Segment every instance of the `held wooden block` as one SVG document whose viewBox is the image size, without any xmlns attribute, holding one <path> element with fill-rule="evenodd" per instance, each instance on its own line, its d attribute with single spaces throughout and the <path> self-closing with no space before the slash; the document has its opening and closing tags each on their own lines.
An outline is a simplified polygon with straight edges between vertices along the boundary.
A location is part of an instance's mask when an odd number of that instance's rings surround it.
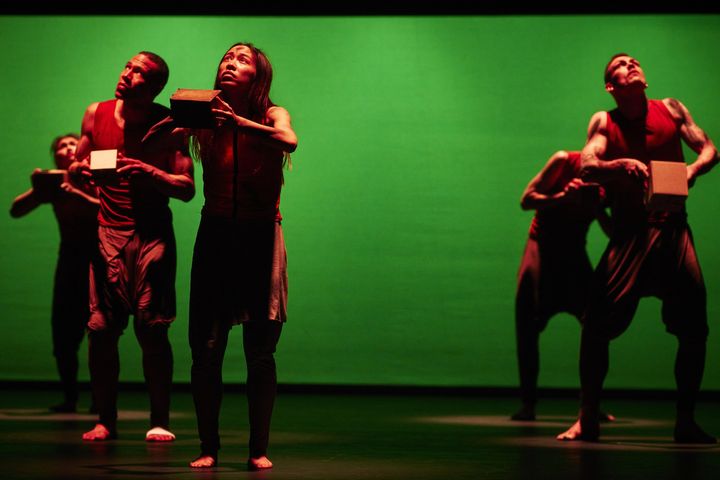
<svg viewBox="0 0 720 480">
<path fill-rule="evenodd" d="M 176 125 L 180 127 L 197 128 L 213 128 L 215 121 L 212 112 L 212 104 L 214 99 L 220 94 L 220 90 L 179 89 L 170 97 L 171 110 L 171 114 Z"/>
<path fill-rule="evenodd" d="M 34 192 L 40 199 L 47 201 L 52 200 L 60 191 L 60 186 L 65 179 L 66 170 L 50 169 L 48 170 L 43 170 L 32 175 L 31 180 Z"/>
<path fill-rule="evenodd" d="M 646 194 L 645 202 L 648 210 L 657 211 L 679 211 L 684 207 L 685 201 L 688 195 L 687 172 L 687 168 L 685 162 L 651 161 L 649 171 L 648 187 Z"/>
<path fill-rule="evenodd" d="M 91 151 L 90 158 L 90 169 L 94 179 L 99 181 L 110 179 L 116 175 L 117 161 L 117 149 L 109 149 L 107 150 L 97 150 Z"/>
</svg>

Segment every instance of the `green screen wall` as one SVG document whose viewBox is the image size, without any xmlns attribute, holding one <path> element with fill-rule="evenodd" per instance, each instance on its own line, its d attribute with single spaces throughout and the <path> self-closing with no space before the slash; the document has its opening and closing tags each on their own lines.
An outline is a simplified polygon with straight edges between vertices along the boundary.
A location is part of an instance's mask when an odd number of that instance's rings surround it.
<svg viewBox="0 0 720 480">
<path fill-rule="evenodd" d="M 517 385 L 513 308 L 516 275 L 532 212 L 522 212 L 518 203 L 524 187 L 556 149 L 581 149 L 591 114 L 615 106 L 601 79 L 609 56 L 622 50 L 640 59 L 649 81 L 648 96 L 680 98 L 711 138 L 720 139 L 720 61 L 720 15 L 683 15 L 493 16 L 258 17 L 172 16 L 0 16 L 0 89 L 1 201 L 8 210 L 14 197 L 28 188 L 32 168 L 52 166 L 49 143 L 56 134 L 79 130 L 84 109 L 92 102 L 111 98 L 122 66 L 139 50 L 153 50 L 170 64 L 170 81 L 156 101 L 166 105 L 176 88 L 210 88 L 221 55 L 235 41 L 251 41 L 266 51 L 274 66 L 273 100 L 290 111 L 300 142 L 283 190 L 282 205 L 290 275 L 289 319 L 278 347 L 279 380 L 288 383 L 509 387 Z M 0 380 L 55 380 L 56 376 L 51 350 L 49 315 L 53 274 L 59 238 L 51 207 L 45 205 L 21 220 L 0 214 Z M 611 344 L 611 367 L 606 386 L 616 388 L 671 389 L 675 339 L 663 330 L 658 299 L 644 299 L 628 332 Z M 692 189 L 687 208 L 707 286 L 711 333 L 704 389 L 720 389 L 720 199 L 720 172 L 710 172 Z M 178 247 L 178 317 L 171 330 L 177 382 L 189 382 L 190 357 L 187 339 L 189 275 L 192 249 L 202 203 L 202 169 L 196 165 L 198 194 L 190 203 L 172 201 Z M 575 318 L 562 314 L 554 318 L 541 338 L 541 386 L 576 388 L 580 328 Z M 121 381 L 141 381 L 140 349 L 130 328 L 121 339 Z M 245 381 L 240 330 L 233 331 L 223 372 L 228 383 Z M 607 240 L 594 225 L 587 241 L 592 260 L 597 261 Z M 86 342 L 82 345 L 81 380 L 87 380 Z"/>
</svg>

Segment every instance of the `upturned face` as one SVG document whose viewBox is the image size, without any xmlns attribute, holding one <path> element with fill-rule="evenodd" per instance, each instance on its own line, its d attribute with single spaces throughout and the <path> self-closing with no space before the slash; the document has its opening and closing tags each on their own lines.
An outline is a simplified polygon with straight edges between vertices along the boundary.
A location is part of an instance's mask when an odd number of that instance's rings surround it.
<svg viewBox="0 0 720 480">
<path fill-rule="evenodd" d="M 217 81 L 223 90 L 235 87 L 241 87 L 246 88 L 251 84 L 255 77 L 256 73 L 256 60 L 252 50 L 247 46 L 243 45 L 239 45 L 232 48 L 225 54 L 219 66 L 217 76 Z"/>
<path fill-rule="evenodd" d="M 124 100 L 148 97 L 155 98 L 152 94 L 153 88 L 151 81 L 152 74 L 159 69 L 158 65 L 151 60 L 144 54 L 138 54 L 128 61 L 121 73 L 115 92 L 115 97 Z"/>
<path fill-rule="evenodd" d="M 608 67 L 609 80 L 606 84 L 606 89 L 610 92 L 617 89 L 623 89 L 636 87 L 644 90 L 647 86 L 645 75 L 638 61 L 632 57 L 628 56 L 621 56 L 614 59 Z"/>
<path fill-rule="evenodd" d="M 54 158 L 57 168 L 62 169 L 67 169 L 70 164 L 75 160 L 75 156 L 78 140 L 73 137 L 63 137 L 57 144 L 54 154 Z"/>
</svg>

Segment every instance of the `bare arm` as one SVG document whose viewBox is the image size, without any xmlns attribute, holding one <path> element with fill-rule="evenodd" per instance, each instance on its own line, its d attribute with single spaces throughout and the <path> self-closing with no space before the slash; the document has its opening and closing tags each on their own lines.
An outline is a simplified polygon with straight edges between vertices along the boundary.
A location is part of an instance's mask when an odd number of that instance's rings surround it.
<svg viewBox="0 0 720 480">
<path fill-rule="evenodd" d="M 26 215 L 31 212 L 43 203 L 47 203 L 48 199 L 45 199 L 34 190 L 34 188 L 30 188 L 29 190 L 17 196 L 14 200 L 10 210 L 10 215 L 14 218 L 18 218 Z M 31 175 L 31 179 L 42 171 L 39 167 L 33 170 Z"/>
<path fill-rule="evenodd" d="M 194 169 L 192 160 L 186 145 L 184 147 L 175 151 L 173 159 L 171 161 L 170 171 L 166 172 L 156 168 L 153 174 L 153 179 L 157 188 L 171 197 L 179 199 L 186 202 L 190 201 L 195 195 L 194 175 Z"/>
<path fill-rule="evenodd" d="M 193 164 L 186 144 L 173 151 L 168 171 L 159 168 L 139 160 L 120 156 L 118 160 L 118 174 L 126 174 L 132 176 L 142 176 L 149 179 L 153 186 L 162 193 L 170 197 L 179 199 L 186 202 L 191 200 L 195 194 Z"/>
<path fill-rule="evenodd" d="M 267 116 L 270 121 L 270 125 L 264 125 L 235 114 L 229 104 L 218 98 L 222 109 L 212 109 L 217 119 L 220 123 L 232 121 L 236 124 L 238 128 L 247 133 L 253 134 L 259 138 L 264 142 L 284 152 L 291 153 L 295 151 L 298 142 L 297 137 L 291 125 L 291 121 L 289 113 L 286 109 L 278 106 L 271 107 L 267 112 Z"/>
<path fill-rule="evenodd" d="M 81 189 L 76 187 L 70 182 L 66 181 L 61 184 L 60 187 L 63 191 L 71 195 L 75 195 L 79 197 L 90 204 L 99 205 L 99 200 L 96 196 L 92 196 L 87 193 Z"/>
<path fill-rule="evenodd" d="M 89 166 L 89 159 L 90 153 L 93 149 L 93 138 L 92 134 L 94 126 L 94 117 L 99 103 L 93 103 L 87 108 L 82 121 L 81 134 L 76 151 L 76 161 L 69 165 L 68 172 L 73 178 L 88 181 L 92 179 L 92 175 Z"/>
<path fill-rule="evenodd" d="M 688 185 L 692 186 L 695 182 L 696 178 L 710 171 L 719 162 L 717 150 L 713 143 L 706 134 L 694 121 L 686 107 L 679 100 L 669 98 L 662 101 L 668 108 L 674 117 L 680 121 L 680 132 L 681 136 L 688 146 L 698 154 L 697 160 L 687 166 L 687 175 Z"/>
<path fill-rule="evenodd" d="M 43 203 L 40 200 L 35 194 L 33 188 L 17 196 L 13 202 L 10 211 L 10 215 L 14 218 L 18 218 L 26 215 Z"/>
<path fill-rule="evenodd" d="M 602 183 L 624 175 L 628 175 L 643 181 L 648 175 L 648 170 L 645 164 L 636 159 L 624 158 L 609 160 L 603 160 L 607 147 L 607 112 L 597 112 L 591 119 L 588 129 L 588 138 L 586 144 L 581 153 L 582 164 L 581 175 L 583 179 Z"/>
<path fill-rule="evenodd" d="M 557 184 L 561 176 L 564 164 L 568 159 L 568 153 L 561 150 L 552 155 L 540 172 L 529 182 L 521 198 L 521 209 L 526 210 L 537 209 L 556 205 L 566 200 L 568 196 L 568 192 L 576 190 L 572 187 L 578 182 L 572 182 L 565 188 L 550 194 L 553 190 L 558 190 L 559 186 Z"/>
</svg>

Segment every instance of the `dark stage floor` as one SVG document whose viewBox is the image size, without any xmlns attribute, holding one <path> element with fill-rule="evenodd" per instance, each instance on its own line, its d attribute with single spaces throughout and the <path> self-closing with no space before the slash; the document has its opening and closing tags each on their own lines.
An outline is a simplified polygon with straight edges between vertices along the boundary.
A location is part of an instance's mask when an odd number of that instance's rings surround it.
<svg viewBox="0 0 720 480">
<path fill-rule="evenodd" d="M 602 440 L 598 444 L 557 442 L 553 437 L 572 423 L 578 403 L 571 399 L 544 399 L 539 406 L 539 419 L 535 422 L 510 422 L 507 417 L 517 405 L 516 399 L 461 396 L 330 395 L 280 394 L 276 407 L 269 455 L 276 467 L 266 472 L 248 472 L 245 467 L 247 435 L 244 394 L 226 393 L 221 420 L 223 447 L 220 453 L 220 466 L 212 471 L 192 471 L 186 464 L 199 453 L 191 396 L 183 391 L 173 396 L 172 429 L 179 439 L 171 444 L 147 444 L 143 439 L 147 428 L 146 397 L 141 391 L 120 392 L 119 440 L 103 443 L 82 443 L 80 434 L 94 425 L 94 416 L 87 414 L 49 414 L 45 408 L 60 396 L 52 391 L 5 389 L 0 399 L 0 479 L 226 479 L 382 479 L 445 480 L 474 479 L 672 479 L 687 480 L 720 478 L 720 446 L 680 446 L 672 443 L 673 403 L 665 400 L 607 400 L 604 408 L 618 416 L 618 421 L 604 427 Z M 698 407 L 698 419 L 709 432 L 720 436 L 720 417 L 717 402 L 704 402 Z"/>
</svg>

